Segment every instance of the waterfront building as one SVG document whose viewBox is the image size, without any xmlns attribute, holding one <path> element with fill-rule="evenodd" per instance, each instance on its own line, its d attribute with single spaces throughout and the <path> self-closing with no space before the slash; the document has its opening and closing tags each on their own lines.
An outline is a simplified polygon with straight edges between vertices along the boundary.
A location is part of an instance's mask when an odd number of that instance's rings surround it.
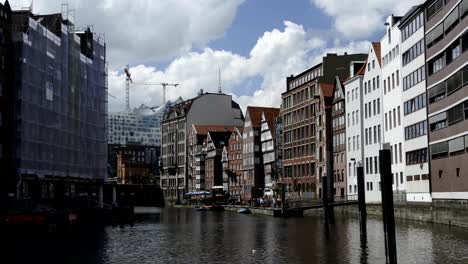
<svg viewBox="0 0 468 264">
<path fill-rule="evenodd" d="M 276 139 L 275 142 L 275 149 L 276 171 L 276 186 L 275 190 L 279 191 L 278 184 L 278 183 L 282 177 L 283 165 L 282 167 L 283 153 L 283 132 L 282 119 L 282 115 L 281 111 L 282 107 L 281 105 L 279 116 L 276 118 L 275 123 L 275 135 L 274 135 Z"/>
<path fill-rule="evenodd" d="M 232 96 L 220 93 L 204 93 L 201 90 L 197 97 L 176 104 L 168 109 L 164 114 L 161 123 L 161 136 L 162 142 L 161 159 L 162 161 L 161 184 L 165 197 L 172 200 L 177 199 L 181 199 L 188 190 L 188 153 L 187 144 L 188 130 L 194 125 L 235 126 L 244 126 L 244 117 L 238 104 L 232 100 Z"/>
<path fill-rule="evenodd" d="M 281 183 L 286 185 L 290 195 L 295 196 L 302 193 L 309 193 L 313 197 L 321 197 L 321 177 L 326 175 L 326 130 L 326 110 L 330 110 L 329 123 L 331 128 L 331 100 L 333 93 L 335 77 L 343 79 L 349 75 L 348 66 L 351 61 L 362 61 L 366 59 L 366 54 L 343 54 L 345 55 L 327 54 L 320 63 L 296 76 L 286 77 L 287 90 L 282 95 L 283 147 L 283 169 Z M 333 171 L 330 167 L 331 173 L 328 174 L 333 176 Z"/>
<path fill-rule="evenodd" d="M 4 98 L 14 107 L 7 117 L 9 127 L 5 128 L 13 145 L 8 146 L 8 159 L 13 186 L 8 187 L 10 194 L 16 193 L 17 197 L 48 198 L 79 194 L 102 194 L 102 184 L 107 176 L 107 133 L 106 129 L 107 107 L 107 81 L 106 48 L 104 37 L 90 30 L 75 30 L 73 14 L 66 9 L 62 14 L 40 15 L 34 14 L 29 10 L 5 12 L 11 24 L 13 49 L 8 52 L 13 57 L 8 67 L 14 67 L 13 81 L 6 88 L 9 99 Z"/>
<path fill-rule="evenodd" d="M 345 198 L 346 193 L 347 181 L 346 144 L 346 123 L 345 118 L 346 114 L 345 107 L 345 100 L 344 89 L 341 78 L 337 76 L 335 79 L 333 92 L 332 107 L 332 121 L 333 159 L 333 170 L 334 184 L 333 188 L 335 197 Z"/>
<path fill-rule="evenodd" d="M 349 78 L 343 83 L 346 96 L 345 103 L 346 121 L 346 129 L 347 145 L 346 150 L 347 172 L 347 184 L 348 186 L 347 195 L 357 195 L 357 167 L 360 162 L 363 166 L 364 154 L 363 139 L 363 128 L 364 124 L 363 119 L 363 98 L 364 94 L 363 83 L 364 72 L 366 68 L 366 61 L 352 61 L 349 68 L 350 72 Z M 366 193 L 366 200 L 369 199 Z"/>
<path fill-rule="evenodd" d="M 365 178 L 366 202 L 370 203 L 377 202 L 381 202 L 381 185 L 379 157 L 379 152 L 382 146 L 384 133 L 383 108 L 384 103 L 387 99 L 384 95 L 384 90 L 389 87 L 386 79 L 382 80 L 382 64 L 381 43 L 374 43 L 370 47 L 367 61 L 364 69 L 363 86 L 363 132 L 361 139 L 363 144 L 364 157 L 362 162 Z M 399 71 L 398 69 L 396 74 L 393 78 L 398 78 Z M 400 98 L 400 95 L 397 94 L 394 96 Z M 391 56 L 398 56 L 394 54 Z"/>
<path fill-rule="evenodd" d="M 224 167 L 223 176 L 224 182 L 227 182 L 229 196 L 244 201 L 244 197 L 242 197 L 242 187 L 244 183 L 242 176 L 242 146 L 243 148 L 242 139 L 242 135 L 243 127 L 238 127 L 240 128 L 235 128 L 233 132 L 230 137 L 228 145 L 230 145 L 226 149 L 226 153 L 225 162 L 227 158 L 227 163 L 225 169 Z"/>
<path fill-rule="evenodd" d="M 222 159 L 223 149 L 228 146 L 229 139 L 233 131 L 228 131 L 218 132 L 210 131 L 207 136 L 206 155 L 206 159 L 205 164 L 206 168 L 205 173 L 205 186 L 206 190 L 212 190 L 214 186 L 218 188 L 223 187 L 223 176 Z M 222 189 L 227 192 L 229 189 Z"/>
<path fill-rule="evenodd" d="M 126 146 L 116 147 L 117 165 L 116 176 L 118 184 L 159 184 L 158 169 L 159 148 L 139 145 L 124 145 Z"/>
<path fill-rule="evenodd" d="M 192 126 L 188 133 L 188 150 L 187 154 L 188 168 L 188 191 L 190 192 L 206 190 L 210 190 L 205 188 L 205 160 L 207 153 L 207 137 L 209 132 L 231 132 L 236 128 L 231 126 L 221 126 L 199 125 L 192 125 Z"/>
<path fill-rule="evenodd" d="M 415 6 L 406 13 L 401 20 L 399 26 L 401 33 L 401 42 L 400 46 L 402 87 L 401 92 L 402 104 L 402 123 L 404 135 L 404 159 L 405 164 L 404 173 L 404 179 L 406 183 L 406 200 L 410 202 L 431 202 L 429 174 L 429 161 L 427 158 L 428 139 L 426 86 L 425 49 L 424 9 L 422 5 L 420 6 Z"/>
<path fill-rule="evenodd" d="M 427 103 L 430 153 L 430 167 L 432 199 L 439 200 L 468 199 L 468 178 L 466 177 L 468 169 L 468 90 L 466 86 L 468 82 L 468 35 L 468 1 L 446 1 L 438 0 L 436 1 L 427 1 L 424 9 L 425 19 L 425 42 L 426 52 L 425 56 L 427 77 L 426 81 L 428 102 Z M 406 156 L 409 163 L 421 163 L 427 159 L 427 151 Z"/>
<path fill-rule="evenodd" d="M 263 159 L 261 148 L 261 132 L 262 116 L 264 115 L 266 120 L 273 126 L 273 120 L 279 115 L 279 108 L 253 107 L 248 105 L 246 112 L 245 124 L 243 129 L 242 150 L 242 156 L 243 162 L 242 166 L 243 170 L 243 178 L 245 182 L 243 189 L 243 195 L 245 200 L 248 201 L 252 199 L 262 197 L 265 186 L 265 177 Z"/>
<path fill-rule="evenodd" d="M 404 132 L 402 121 L 403 107 L 401 77 L 401 45 L 401 32 L 399 26 L 401 17 L 391 15 L 386 19 L 386 31 L 380 42 L 382 61 L 382 72 L 381 74 L 383 86 L 383 108 L 384 122 L 382 143 L 390 143 L 391 147 L 391 165 L 393 180 L 393 190 L 397 192 L 393 195 L 397 199 L 402 198 L 406 199 L 406 180 L 403 175 L 407 164 L 404 160 L 403 153 L 405 147 Z M 419 156 L 425 156 L 422 149 Z"/>
<path fill-rule="evenodd" d="M 279 114 L 279 108 L 278 111 L 273 115 L 267 116 L 263 111 L 261 122 L 261 145 L 262 159 L 264 167 L 264 194 L 269 196 L 273 196 L 273 190 L 276 186 L 276 184 L 278 177 L 277 171 L 278 171 L 275 155 L 276 151 L 275 147 L 276 145 L 276 135 L 275 126 L 277 118 Z"/>
</svg>

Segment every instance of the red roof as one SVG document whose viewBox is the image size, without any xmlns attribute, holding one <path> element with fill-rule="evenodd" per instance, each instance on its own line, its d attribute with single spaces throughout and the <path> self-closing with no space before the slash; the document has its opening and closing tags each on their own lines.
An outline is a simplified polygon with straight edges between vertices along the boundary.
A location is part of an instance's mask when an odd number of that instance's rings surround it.
<svg viewBox="0 0 468 264">
<path fill-rule="evenodd" d="M 247 109 L 247 114 L 249 115 L 251 124 L 252 124 L 252 127 L 257 127 L 261 126 L 262 114 L 263 113 L 265 113 L 266 118 L 269 119 L 269 117 L 277 117 L 279 114 L 280 109 L 279 108 L 275 108 L 259 107 L 248 106 Z"/>
<path fill-rule="evenodd" d="M 331 97 L 333 96 L 334 88 L 334 84 L 324 83 L 320 83 L 320 88 L 324 97 Z"/>
<path fill-rule="evenodd" d="M 368 59 L 367 61 L 367 58 L 365 62 L 360 69 L 358 71 L 356 75 L 364 75 L 366 68 Z"/>
<path fill-rule="evenodd" d="M 380 66 L 382 66 L 381 59 L 381 47 L 380 42 L 372 42 L 372 46 L 375 52 L 375 54 L 379 63 Z"/>
</svg>

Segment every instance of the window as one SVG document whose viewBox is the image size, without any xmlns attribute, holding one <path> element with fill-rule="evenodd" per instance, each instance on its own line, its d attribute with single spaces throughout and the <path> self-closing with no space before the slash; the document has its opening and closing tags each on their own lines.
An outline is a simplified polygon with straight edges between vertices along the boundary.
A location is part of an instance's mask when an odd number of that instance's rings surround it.
<svg viewBox="0 0 468 264">
<path fill-rule="evenodd" d="M 407 115 L 414 112 L 426 107 L 426 95 L 427 94 L 423 93 L 409 100 L 404 103 L 404 114 Z M 399 122 L 400 124 L 400 119 Z"/>
<path fill-rule="evenodd" d="M 397 70 L 396 73 L 396 81 L 398 87 L 399 85 L 399 70 Z"/>
<path fill-rule="evenodd" d="M 427 122 L 425 119 L 424 121 L 405 127 L 405 140 L 409 140 L 415 138 L 426 135 L 427 133 Z"/>
<path fill-rule="evenodd" d="M 392 89 L 395 89 L 395 75 L 393 72 L 391 76 L 392 78 Z"/>
<path fill-rule="evenodd" d="M 439 71 L 445 67 L 446 66 L 446 62 L 445 53 L 442 53 L 435 58 L 429 62 L 429 75 L 430 75 Z"/>
<path fill-rule="evenodd" d="M 366 127 L 365 132 L 365 145 L 368 145 L 368 130 Z"/>
<path fill-rule="evenodd" d="M 401 116 L 400 107 L 399 105 L 397 109 L 398 120 L 398 124 L 400 127 L 401 123 Z"/>
<path fill-rule="evenodd" d="M 380 144 L 381 140 L 381 125 L 378 125 L 378 141 Z"/>
<path fill-rule="evenodd" d="M 380 98 L 378 98 L 377 101 L 377 114 L 380 114 Z"/>
<path fill-rule="evenodd" d="M 406 51 L 402 54 L 402 65 L 404 66 L 411 62 L 412 61 L 424 52 L 423 45 L 424 45 L 423 40 L 421 40 L 411 47 Z"/>
<path fill-rule="evenodd" d="M 385 95 L 386 93 L 386 80 L 384 79 L 383 81 L 384 93 Z"/>
<path fill-rule="evenodd" d="M 464 144 L 465 138 L 463 137 L 459 137 L 448 141 L 449 148 L 449 152 L 450 156 L 457 155 L 465 152 L 465 148 Z"/>
<path fill-rule="evenodd" d="M 395 128 L 397 123 L 396 122 L 396 111 L 397 110 L 393 109 L 393 127 Z"/>
<path fill-rule="evenodd" d="M 444 32 L 443 23 L 441 23 L 426 35 L 426 44 L 427 48 L 429 48 L 440 41 L 443 37 Z"/>
<path fill-rule="evenodd" d="M 457 6 L 445 19 L 443 23 L 445 32 L 445 34 L 447 34 L 459 23 L 458 16 L 459 7 Z"/>
<path fill-rule="evenodd" d="M 388 131 L 388 124 L 387 117 L 387 113 L 385 113 L 385 131 Z"/>
<path fill-rule="evenodd" d="M 400 164 L 402 161 L 402 143 L 399 143 L 399 154 Z"/>
<path fill-rule="evenodd" d="M 412 151 L 406 152 L 406 165 L 410 165 L 419 164 L 427 162 L 427 148 L 422 148 L 424 149 L 420 149 Z"/>
<path fill-rule="evenodd" d="M 375 90 L 376 88 L 376 81 L 374 77 L 372 80 L 372 85 L 373 83 L 372 87 L 373 85 L 372 89 Z"/>
<path fill-rule="evenodd" d="M 444 112 L 433 116 L 429 118 L 429 121 L 430 131 L 433 131 L 447 127 L 447 114 L 448 113 Z"/>
<path fill-rule="evenodd" d="M 456 168 L 456 177 L 460 177 L 460 168 Z"/>
<path fill-rule="evenodd" d="M 442 9 L 443 5 L 444 5 L 443 0 L 437 0 L 428 7 L 426 12 L 427 16 L 427 20 L 429 20 L 434 15 L 441 9 Z"/>
</svg>

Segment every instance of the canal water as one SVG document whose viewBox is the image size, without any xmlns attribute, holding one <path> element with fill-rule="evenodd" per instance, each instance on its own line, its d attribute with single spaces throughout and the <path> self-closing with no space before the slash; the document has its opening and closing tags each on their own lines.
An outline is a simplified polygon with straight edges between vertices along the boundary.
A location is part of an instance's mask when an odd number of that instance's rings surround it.
<svg viewBox="0 0 468 264">
<path fill-rule="evenodd" d="M 0 248 L 3 252 L 0 259 L 10 259 L 6 263 L 169 263 L 290 263 L 385 263 L 385 254 L 382 221 L 375 219 L 369 219 L 367 225 L 367 239 L 360 239 L 359 223 L 356 216 L 337 216 L 334 224 L 327 230 L 323 220 L 319 217 L 291 218 L 287 219 L 264 216 L 244 215 L 233 212 L 198 212 L 191 209 L 164 209 L 160 215 L 140 217 L 133 226 L 118 227 L 110 227 L 63 238 L 16 238 Z M 468 263 L 468 229 L 424 223 L 397 220 L 396 232 L 398 261 L 402 263 Z"/>
</svg>

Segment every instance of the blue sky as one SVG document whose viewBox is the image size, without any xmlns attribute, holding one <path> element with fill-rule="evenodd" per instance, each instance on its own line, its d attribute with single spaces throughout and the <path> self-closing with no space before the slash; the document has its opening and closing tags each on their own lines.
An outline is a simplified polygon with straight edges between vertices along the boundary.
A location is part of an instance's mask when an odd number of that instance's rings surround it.
<svg viewBox="0 0 468 264">
<path fill-rule="evenodd" d="M 105 33 L 107 46 L 107 60 L 109 64 L 109 92 L 120 100 L 109 98 L 109 110 L 114 111 L 122 108 L 125 96 L 125 77 L 122 70 L 128 63 L 131 67 L 132 78 L 139 82 L 167 82 L 180 84 L 178 88 L 168 90 L 168 99 L 174 100 L 180 96 L 186 99 L 195 96 L 200 89 L 213 92 L 218 89 L 218 69 L 221 68 L 223 91 L 232 95 L 240 105 L 279 106 L 281 93 L 285 91 L 285 77 L 303 71 L 317 63 L 324 53 L 367 52 L 370 41 L 379 41 L 384 28 L 383 23 L 386 17 L 391 14 L 402 15 L 414 4 L 423 0 L 296 0 L 292 1 L 278 0 L 166 0 L 162 1 L 146 0 L 133 1 L 111 0 L 100 1 L 90 0 L 68 0 L 69 7 L 75 9 L 77 26 L 92 25 L 96 31 Z M 156 105 L 161 102 L 162 91 L 160 87 L 147 87 L 143 89 L 135 87 L 131 92 L 131 106 L 136 107 L 141 104 Z M 60 12 L 62 0 L 34 0 L 34 13 L 42 14 Z M 31 0 L 10 0 L 12 7 L 30 6 Z"/>
</svg>

